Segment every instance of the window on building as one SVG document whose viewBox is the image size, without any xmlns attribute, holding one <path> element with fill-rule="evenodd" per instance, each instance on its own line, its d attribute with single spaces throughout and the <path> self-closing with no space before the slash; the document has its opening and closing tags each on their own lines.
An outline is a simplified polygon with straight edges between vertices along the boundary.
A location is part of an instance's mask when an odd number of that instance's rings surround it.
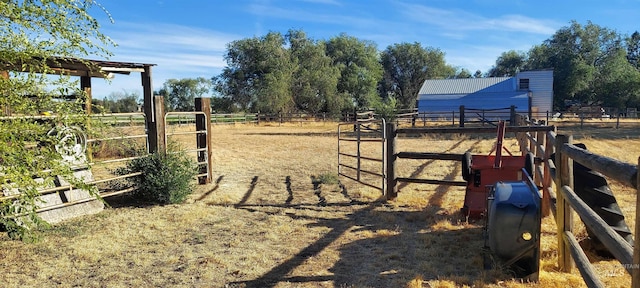
<svg viewBox="0 0 640 288">
<path fill-rule="evenodd" d="M 519 79 L 519 90 L 529 90 L 529 79 Z"/>
</svg>

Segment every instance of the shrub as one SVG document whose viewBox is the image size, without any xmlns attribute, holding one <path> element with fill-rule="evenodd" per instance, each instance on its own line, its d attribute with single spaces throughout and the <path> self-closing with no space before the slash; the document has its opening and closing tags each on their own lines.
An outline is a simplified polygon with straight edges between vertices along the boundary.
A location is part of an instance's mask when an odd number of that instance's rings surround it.
<svg viewBox="0 0 640 288">
<path fill-rule="evenodd" d="M 126 167 L 118 170 L 116 173 L 122 175 L 137 172 L 142 172 L 141 175 L 130 178 L 137 188 L 134 192 L 134 196 L 145 201 L 162 204 L 172 204 L 184 202 L 188 196 L 192 193 L 196 171 L 196 164 L 183 152 L 169 152 L 167 153 L 154 153 L 146 157 L 138 158 L 129 162 Z"/>
</svg>

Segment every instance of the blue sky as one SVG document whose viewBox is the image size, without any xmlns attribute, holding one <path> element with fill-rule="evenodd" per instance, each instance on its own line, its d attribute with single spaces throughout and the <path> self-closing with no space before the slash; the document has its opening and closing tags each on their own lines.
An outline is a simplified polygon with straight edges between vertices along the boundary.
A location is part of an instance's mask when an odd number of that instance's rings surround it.
<svg viewBox="0 0 640 288">
<path fill-rule="evenodd" d="M 227 43 L 235 40 L 264 35 L 270 31 L 285 33 L 290 29 L 302 29 L 312 39 L 329 39 L 343 32 L 351 36 L 376 42 L 380 51 L 395 43 L 415 42 L 442 50 L 446 54 L 445 59 L 451 65 L 469 70 L 487 72 L 501 53 L 510 50 L 525 51 L 551 37 L 557 29 L 570 25 L 571 19 L 585 25 L 589 21 L 627 36 L 640 28 L 640 0 L 579 1 L 471 0 L 432 0 L 428 1 L 402 0 L 237 0 L 233 1 L 211 0 L 97 0 L 110 14 L 114 23 L 109 22 L 107 15 L 96 7 L 92 13 L 101 23 L 103 32 L 117 43 L 118 47 L 111 49 L 114 55 L 110 60 L 156 64 L 152 73 L 154 90 L 158 90 L 167 79 L 217 76 L 226 64 L 223 58 Z M 110 83 L 97 79 L 93 83 L 93 96 L 100 99 L 114 91 L 141 92 L 139 72 L 129 76 L 117 75 Z"/>
</svg>

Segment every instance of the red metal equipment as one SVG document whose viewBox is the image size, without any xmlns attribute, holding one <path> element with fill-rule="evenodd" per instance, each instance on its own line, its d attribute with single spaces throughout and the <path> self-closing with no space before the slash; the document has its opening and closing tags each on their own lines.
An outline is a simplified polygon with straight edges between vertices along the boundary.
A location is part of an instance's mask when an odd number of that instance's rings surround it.
<svg viewBox="0 0 640 288">
<path fill-rule="evenodd" d="M 463 215 L 473 218 L 481 218 L 486 216 L 487 206 L 487 199 L 489 192 L 495 183 L 502 181 L 521 181 L 529 176 L 523 174 L 523 167 L 529 175 L 531 175 L 533 168 L 533 156 L 529 153 L 519 156 L 515 156 L 505 147 L 503 147 L 503 142 L 505 131 L 505 121 L 500 121 L 498 125 L 497 134 L 497 139 L 495 147 L 488 155 L 472 155 L 468 152 L 464 154 L 462 165 L 463 178 L 467 181 L 467 185 L 464 204 L 462 211 Z M 510 156 L 502 156 L 502 149 Z M 495 151 L 495 155 L 491 154 Z"/>
</svg>

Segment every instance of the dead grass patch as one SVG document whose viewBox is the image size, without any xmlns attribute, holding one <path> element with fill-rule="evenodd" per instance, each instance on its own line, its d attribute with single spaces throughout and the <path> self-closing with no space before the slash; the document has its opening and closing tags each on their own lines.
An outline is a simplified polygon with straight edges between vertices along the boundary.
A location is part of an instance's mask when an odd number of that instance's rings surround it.
<svg viewBox="0 0 640 288">
<path fill-rule="evenodd" d="M 329 183 L 314 184 L 314 178 L 337 172 L 336 123 L 276 125 L 237 125 L 215 126 L 212 132 L 215 182 L 198 187 L 186 205 L 150 206 L 117 198 L 107 199 L 117 205 L 99 214 L 65 222 L 44 233 L 43 240 L 35 245 L 12 241 L 1 236 L 0 272 L 7 286 L 131 286 L 240 287 L 465 287 L 583 287 L 584 283 L 576 270 L 570 274 L 558 272 L 556 248 L 557 244 L 554 220 L 550 216 L 543 220 L 541 276 L 539 284 L 523 283 L 512 279 L 504 269 L 483 270 L 482 223 L 468 223 L 462 220 L 458 212 L 464 200 L 464 188 L 411 184 L 402 186 L 397 201 L 382 203 L 378 190 L 341 178 L 341 185 Z M 464 136 L 430 137 L 400 139 L 400 151 L 423 151 L 447 153 L 488 153 L 493 145 L 493 137 L 477 138 Z M 407 161 L 399 165 L 399 176 L 461 180 L 459 165 L 445 161 Z M 640 151 L 637 140 L 604 141 L 594 136 L 584 140 L 590 150 L 607 155 L 618 155 L 632 163 Z M 594 264 L 608 287 L 627 287 L 631 279 L 616 262 L 593 257 Z M 614 182 L 613 187 L 631 227 L 635 218 L 635 191 L 618 187 Z M 364 152 L 375 155 L 381 152 L 376 145 L 363 146 Z M 507 142 L 507 148 L 517 150 L 514 142 Z"/>
</svg>

